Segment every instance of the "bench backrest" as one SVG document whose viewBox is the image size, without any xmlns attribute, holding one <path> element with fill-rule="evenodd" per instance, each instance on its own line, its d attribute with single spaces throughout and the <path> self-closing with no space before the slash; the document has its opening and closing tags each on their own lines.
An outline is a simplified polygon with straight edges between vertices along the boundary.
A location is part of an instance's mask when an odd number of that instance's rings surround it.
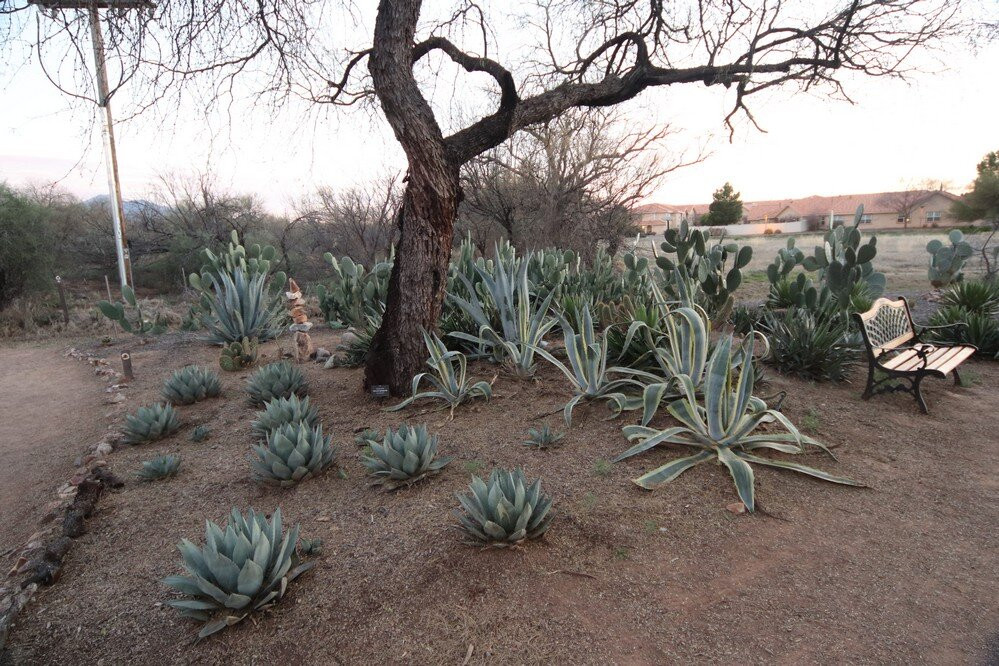
<svg viewBox="0 0 999 666">
<path fill-rule="evenodd" d="M 905 298 L 894 300 L 880 298 L 875 301 L 871 309 L 866 312 L 855 315 L 860 323 L 864 338 L 870 352 L 876 357 L 907 342 L 916 338 L 914 327 L 909 308 Z"/>
</svg>

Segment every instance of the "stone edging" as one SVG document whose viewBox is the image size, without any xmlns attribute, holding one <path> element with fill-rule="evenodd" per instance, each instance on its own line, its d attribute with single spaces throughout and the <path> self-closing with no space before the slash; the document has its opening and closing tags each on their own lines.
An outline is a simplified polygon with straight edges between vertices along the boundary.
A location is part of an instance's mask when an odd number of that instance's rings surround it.
<svg viewBox="0 0 999 666">
<path fill-rule="evenodd" d="M 24 545 L 7 552 L 2 557 L 14 559 L 14 563 L 0 584 L 0 658 L 2 656 L 9 630 L 19 612 L 24 608 L 41 585 L 50 585 L 58 580 L 63 559 L 72 546 L 73 540 L 85 533 L 84 520 L 92 514 L 98 500 L 105 490 L 120 487 L 124 484 L 107 467 L 107 457 L 121 440 L 122 435 L 117 425 L 112 423 L 101 440 L 89 446 L 84 454 L 76 459 L 74 475 L 57 489 L 55 498 L 45 506 L 46 512 L 35 533 L 30 536 Z M 126 398 L 122 390 L 128 385 L 120 382 L 122 375 L 112 368 L 106 359 L 70 347 L 65 356 L 86 362 L 93 367 L 95 375 L 107 379 L 107 404 L 121 404 Z"/>
</svg>

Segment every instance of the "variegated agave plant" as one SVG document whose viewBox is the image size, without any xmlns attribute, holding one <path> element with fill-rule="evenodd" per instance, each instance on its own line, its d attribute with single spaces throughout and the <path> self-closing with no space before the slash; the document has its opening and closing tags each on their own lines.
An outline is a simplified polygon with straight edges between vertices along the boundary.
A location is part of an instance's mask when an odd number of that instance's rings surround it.
<svg viewBox="0 0 999 666">
<path fill-rule="evenodd" d="M 183 616 L 203 621 L 204 625 L 199 634 L 201 639 L 243 620 L 253 611 L 265 609 L 283 597 L 289 583 L 302 573 L 315 566 L 314 562 L 298 564 L 296 548 L 299 538 L 299 527 L 295 527 L 283 535 L 281 511 L 277 509 L 269 522 L 263 513 L 257 513 L 251 508 L 245 516 L 237 509 L 232 510 L 228 524 L 224 529 L 211 521 L 206 521 L 205 545 L 200 549 L 185 538 L 178 546 L 187 575 L 171 575 L 162 581 L 188 598 L 167 600 L 168 605 L 178 609 Z"/>
<path fill-rule="evenodd" d="M 639 442 L 613 460 L 617 462 L 664 444 L 676 444 L 696 448 L 698 453 L 671 461 L 635 479 L 637 485 L 649 490 L 671 481 L 687 470 L 703 462 L 715 460 L 727 467 L 734 481 L 738 495 L 750 512 L 755 508 L 754 472 L 751 463 L 800 472 L 829 482 L 857 486 L 865 484 L 793 462 L 762 457 L 755 453 L 762 449 L 769 449 L 788 454 L 804 454 L 808 444 L 833 455 L 822 443 L 804 435 L 779 411 L 768 409 L 764 401 L 752 395 L 755 373 L 752 363 L 743 363 L 737 377 L 733 365 L 733 342 L 731 336 L 726 336 L 719 342 L 708 363 L 703 388 L 703 402 L 697 399 L 694 381 L 685 374 L 678 375 L 675 380 L 682 397 L 670 403 L 666 409 L 682 425 L 659 429 L 641 425 L 626 425 L 622 430 L 629 440 Z M 752 434 L 760 424 L 776 422 L 783 426 L 787 433 Z M 751 357 L 753 344 L 751 337 L 745 352 Z M 646 424 L 652 415 L 647 413 L 643 420 Z"/>
<path fill-rule="evenodd" d="M 468 495 L 456 495 L 465 512 L 456 511 L 460 529 L 471 541 L 499 547 L 515 546 L 524 540 L 538 538 L 546 532 L 552 519 L 551 509 L 552 501 L 551 497 L 540 492 L 540 478 L 528 485 L 522 470 L 518 469 L 512 472 L 498 468 L 493 470 L 487 482 L 474 475 Z"/>
<path fill-rule="evenodd" d="M 608 367 L 608 342 L 606 333 L 598 340 L 589 308 L 585 307 L 576 317 L 582 323 L 578 335 L 566 318 L 561 319 L 561 327 L 564 333 L 565 349 L 569 368 L 544 349 L 538 348 L 537 353 L 554 365 L 570 380 L 575 394 L 566 404 L 563 409 L 566 424 L 570 427 L 573 408 L 580 402 L 586 400 L 607 399 L 616 415 L 630 403 L 623 389 L 642 390 L 645 385 L 639 378 L 658 383 L 661 379 L 647 372 L 623 367 Z"/>
<path fill-rule="evenodd" d="M 430 355 L 426 364 L 432 368 L 433 373 L 426 372 L 417 374 L 412 381 L 412 396 L 385 411 L 394 411 L 402 409 L 420 399 L 441 399 L 449 404 L 452 415 L 456 407 L 462 403 L 477 398 L 483 398 L 487 400 L 492 397 L 492 388 L 490 382 L 482 381 L 471 384 L 467 377 L 467 358 L 459 351 L 449 351 L 439 337 L 424 331 L 423 336 Z M 425 378 L 436 390 L 419 392 L 419 387 Z"/>
</svg>

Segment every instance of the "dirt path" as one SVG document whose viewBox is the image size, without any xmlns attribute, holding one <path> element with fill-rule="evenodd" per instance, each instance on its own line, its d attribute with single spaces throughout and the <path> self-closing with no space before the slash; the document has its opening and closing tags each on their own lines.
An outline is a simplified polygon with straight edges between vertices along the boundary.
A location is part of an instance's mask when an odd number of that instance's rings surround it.
<svg viewBox="0 0 999 666">
<path fill-rule="evenodd" d="M 0 349 L 0 526 L 0 554 L 22 544 L 35 530 L 46 504 L 54 498 L 54 490 L 72 475 L 74 461 L 88 443 L 94 440 L 104 429 L 101 385 L 86 365 L 63 356 L 61 347 L 25 345 Z"/>
</svg>

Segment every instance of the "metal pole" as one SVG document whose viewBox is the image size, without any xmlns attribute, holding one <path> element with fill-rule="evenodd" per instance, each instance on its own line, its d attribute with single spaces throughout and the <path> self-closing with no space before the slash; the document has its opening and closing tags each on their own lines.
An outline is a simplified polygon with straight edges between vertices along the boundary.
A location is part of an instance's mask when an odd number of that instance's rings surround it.
<svg viewBox="0 0 999 666">
<path fill-rule="evenodd" d="M 118 173 L 112 114 L 110 104 L 104 49 L 104 44 L 96 2 L 90 6 L 89 10 L 98 92 L 98 105 L 102 112 L 102 131 L 108 180 L 111 196 L 110 205 L 112 216 L 120 286 L 132 286 L 132 272 L 125 228 L 125 220 Z"/>
<path fill-rule="evenodd" d="M 57 285 L 60 304 L 63 313 L 64 323 L 68 325 L 69 323 L 69 312 L 62 280 L 61 276 L 57 275 L 55 279 Z"/>
</svg>

